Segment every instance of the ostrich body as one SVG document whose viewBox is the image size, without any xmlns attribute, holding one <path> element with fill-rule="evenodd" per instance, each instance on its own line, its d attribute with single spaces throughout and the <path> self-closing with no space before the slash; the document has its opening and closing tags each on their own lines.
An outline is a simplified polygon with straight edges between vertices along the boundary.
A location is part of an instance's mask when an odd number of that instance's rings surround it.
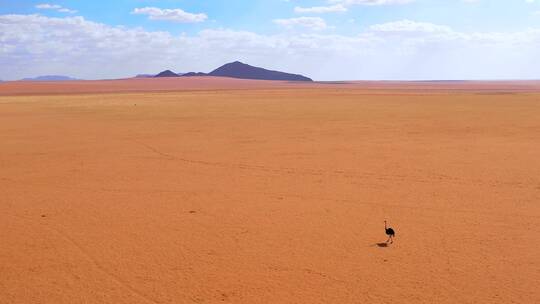
<svg viewBox="0 0 540 304">
<path fill-rule="evenodd" d="M 385 221 L 384 220 L 385 224 L 385 230 L 386 236 L 387 234 L 389 238 L 388 239 L 386 242 L 386 243 L 391 242 L 389 243 L 393 243 L 393 239 L 395 235 L 395 232 L 393 228 L 387 227 L 387 222 Z"/>
</svg>

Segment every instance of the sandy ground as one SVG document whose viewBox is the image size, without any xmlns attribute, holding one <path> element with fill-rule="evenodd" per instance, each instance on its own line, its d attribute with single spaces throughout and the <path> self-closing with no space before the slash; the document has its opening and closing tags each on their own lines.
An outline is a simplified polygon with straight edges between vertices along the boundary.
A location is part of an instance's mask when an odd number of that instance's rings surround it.
<svg viewBox="0 0 540 304">
<path fill-rule="evenodd" d="M 407 82 L 385 81 L 346 81 L 324 82 L 287 82 L 279 81 L 247 80 L 219 77 L 181 77 L 179 78 L 138 78 L 111 80 L 48 82 L 13 81 L 0 83 L 0 96 L 27 95 L 58 95 L 73 94 L 153 92 L 198 91 L 265 89 L 301 88 L 308 89 L 318 89 L 322 88 L 331 89 L 360 90 L 374 94 L 387 94 L 391 92 L 405 94 L 421 94 L 428 92 L 432 94 L 464 92 L 475 93 L 540 93 L 540 81 L 411 81 Z"/>
<path fill-rule="evenodd" d="M 459 303 L 540 303 L 540 93 L 474 93 L 437 94 L 424 91 L 409 94 L 371 93 L 362 90 L 281 88 L 264 90 L 210 91 L 0 97 L 0 303 Z M 386 240 L 383 221 L 387 219 L 397 232 L 395 243 L 387 248 L 376 245 Z"/>
</svg>

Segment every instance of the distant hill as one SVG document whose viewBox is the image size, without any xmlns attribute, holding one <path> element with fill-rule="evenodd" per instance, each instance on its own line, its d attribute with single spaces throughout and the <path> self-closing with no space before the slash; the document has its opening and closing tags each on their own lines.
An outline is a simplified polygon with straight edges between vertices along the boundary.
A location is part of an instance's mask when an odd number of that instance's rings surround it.
<svg viewBox="0 0 540 304">
<path fill-rule="evenodd" d="M 197 77 L 204 76 L 209 76 L 209 74 L 200 72 L 189 72 L 184 74 L 181 76 L 186 77 L 195 77 L 199 76 Z"/>
<path fill-rule="evenodd" d="M 256 67 L 237 61 L 229 63 L 222 66 L 209 73 L 191 72 L 183 74 L 182 77 L 206 76 L 225 77 L 245 79 L 266 80 L 296 81 L 313 81 L 312 79 L 298 74 L 293 74 Z"/>
<path fill-rule="evenodd" d="M 173 72 L 170 70 L 166 70 L 162 72 L 161 72 L 154 76 L 152 76 L 158 78 L 165 77 L 179 77 L 183 74 L 178 74 Z"/>
<path fill-rule="evenodd" d="M 23 81 L 69 81 L 80 80 L 78 79 L 67 76 L 59 75 L 42 75 L 44 76 L 40 76 L 32 78 L 25 78 L 21 80 Z"/>
<path fill-rule="evenodd" d="M 237 61 L 230 63 L 226 64 L 216 69 L 207 75 L 212 76 L 229 77 L 236 78 L 247 79 L 270 80 L 295 81 L 313 81 L 309 78 L 298 74 L 293 74 L 277 71 L 269 70 L 262 68 L 256 67 Z"/>
</svg>

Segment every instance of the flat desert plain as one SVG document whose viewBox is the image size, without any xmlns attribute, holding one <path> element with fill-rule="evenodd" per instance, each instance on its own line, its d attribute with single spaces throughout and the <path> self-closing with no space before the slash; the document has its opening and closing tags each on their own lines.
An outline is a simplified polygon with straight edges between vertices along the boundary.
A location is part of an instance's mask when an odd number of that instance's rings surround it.
<svg viewBox="0 0 540 304">
<path fill-rule="evenodd" d="M 212 84 L 200 85 L 198 89 L 157 92 L 85 92 L 58 87 L 52 92 L 25 94 L 24 85 L 0 96 L 0 303 L 341 303 L 540 303 L 540 93 L 539 89 L 513 90 L 513 83 L 498 91 L 498 83 L 477 90 L 474 83 L 465 85 L 466 90 L 454 90 L 450 84 L 397 85 L 336 84 L 245 86 L 240 89 L 212 89 Z M 384 219 L 396 230 L 395 242 L 385 248 Z"/>
</svg>

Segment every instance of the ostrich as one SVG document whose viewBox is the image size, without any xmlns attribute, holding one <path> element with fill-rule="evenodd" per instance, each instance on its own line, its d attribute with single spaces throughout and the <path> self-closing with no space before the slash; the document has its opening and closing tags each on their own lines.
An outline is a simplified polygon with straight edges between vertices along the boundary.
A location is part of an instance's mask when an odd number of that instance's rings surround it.
<svg viewBox="0 0 540 304">
<path fill-rule="evenodd" d="M 386 220 L 384 221 L 385 225 L 385 232 L 389 237 L 386 243 L 391 242 L 389 243 L 393 243 L 393 239 L 395 235 L 395 230 L 394 232 L 393 228 L 389 228 L 388 229 Z"/>
</svg>

